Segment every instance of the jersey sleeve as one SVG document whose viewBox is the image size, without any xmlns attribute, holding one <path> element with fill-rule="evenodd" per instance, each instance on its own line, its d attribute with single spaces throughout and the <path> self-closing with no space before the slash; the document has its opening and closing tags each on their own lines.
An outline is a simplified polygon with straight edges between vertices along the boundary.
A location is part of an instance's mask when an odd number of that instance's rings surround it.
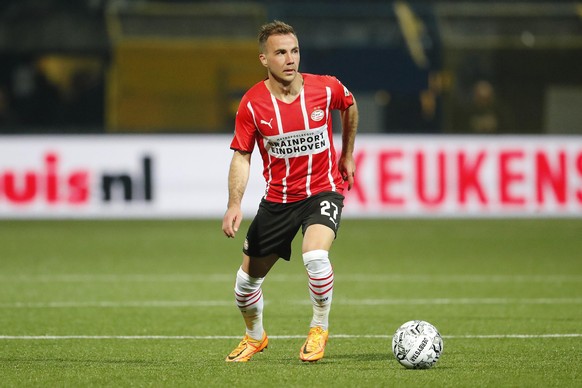
<svg viewBox="0 0 582 388">
<path fill-rule="evenodd" d="M 247 98 L 243 97 L 238 109 L 235 120 L 235 130 L 234 137 L 231 143 L 230 148 L 234 150 L 249 152 L 253 151 L 255 144 L 256 125 L 248 104 L 249 102 Z"/>
<path fill-rule="evenodd" d="M 331 109 L 335 109 L 344 110 L 353 105 L 354 101 L 352 93 L 334 76 L 327 76 L 327 80 L 328 86 L 332 88 L 331 105 Z"/>
</svg>

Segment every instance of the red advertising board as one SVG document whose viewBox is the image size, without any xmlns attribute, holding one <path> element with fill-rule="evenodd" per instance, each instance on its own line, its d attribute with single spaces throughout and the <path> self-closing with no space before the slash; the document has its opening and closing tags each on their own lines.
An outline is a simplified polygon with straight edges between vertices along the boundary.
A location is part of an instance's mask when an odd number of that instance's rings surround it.
<svg viewBox="0 0 582 388">
<path fill-rule="evenodd" d="M 355 157 L 358 171 L 355 186 L 347 195 L 346 213 L 354 213 L 370 216 L 387 214 L 467 216 L 544 215 L 567 216 L 582 215 L 582 138 L 530 137 L 365 137 L 359 141 Z"/>
</svg>

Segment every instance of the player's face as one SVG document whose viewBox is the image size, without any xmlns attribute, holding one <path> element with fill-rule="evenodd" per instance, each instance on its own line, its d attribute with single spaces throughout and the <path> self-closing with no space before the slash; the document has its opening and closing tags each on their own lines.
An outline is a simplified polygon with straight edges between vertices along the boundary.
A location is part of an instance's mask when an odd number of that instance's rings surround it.
<svg viewBox="0 0 582 388">
<path fill-rule="evenodd" d="M 264 53 L 260 53 L 260 59 L 264 66 L 268 69 L 270 76 L 274 78 L 279 82 L 285 84 L 290 84 L 295 79 L 298 72 L 300 57 L 298 41 L 295 35 L 290 34 L 284 35 L 272 35 L 266 41 Z"/>
</svg>

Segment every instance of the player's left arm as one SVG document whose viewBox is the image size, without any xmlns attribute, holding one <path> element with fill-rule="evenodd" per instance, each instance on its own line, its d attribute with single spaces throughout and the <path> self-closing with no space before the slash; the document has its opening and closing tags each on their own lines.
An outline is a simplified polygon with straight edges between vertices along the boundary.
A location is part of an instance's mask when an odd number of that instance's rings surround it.
<svg viewBox="0 0 582 388">
<path fill-rule="evenodd" d="M 356 167 L 353 155 L 355 140 L 359 119 L 359 114 L 355 98 L 352 96 L 353 100 L 353 104 L 341 112 L 342 130 L 342 149 L 340 158 L 338 164 L 339 171 L 345 181 L 348 181 L 348 190 L 350 190 L 354 183 L 355 171 Z"/>
</svg>

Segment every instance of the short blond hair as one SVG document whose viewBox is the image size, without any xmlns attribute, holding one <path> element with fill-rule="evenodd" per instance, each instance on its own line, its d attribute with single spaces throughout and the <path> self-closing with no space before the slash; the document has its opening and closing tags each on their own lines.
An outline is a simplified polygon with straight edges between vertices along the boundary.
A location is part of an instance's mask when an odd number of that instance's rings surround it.
<svg viewBox="0 0 582 388">
<path fill-rule="evenodd" d="M 283 22 L 278 20 L 274 20 L 274 21 L 263 25 L 260 29 L 258 35 L 259 51 L 263 54 L 265 47 L 266 43 L 269 37 L 273 35 L 284 35 L 291 34 L 296 36 L 296 34 L 293 27 Z"/>
</svg>

